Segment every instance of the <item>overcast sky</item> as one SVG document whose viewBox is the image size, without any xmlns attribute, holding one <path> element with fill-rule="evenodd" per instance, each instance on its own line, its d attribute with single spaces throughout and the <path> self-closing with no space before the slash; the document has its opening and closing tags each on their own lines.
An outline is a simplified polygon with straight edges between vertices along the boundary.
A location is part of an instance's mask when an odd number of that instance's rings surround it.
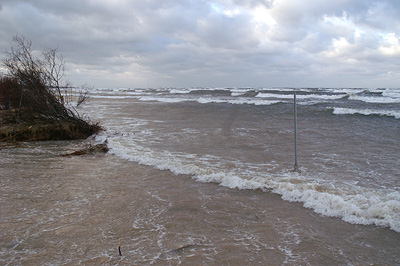
<svg viewBox="0 0 400 266">
<path fill-rule="evenodd" d="M 42 50 L 46 47 L 58 48 L 66 60 L 68 78 L 75 86 L 84 83 L 97 87 L 395 87 L 400 88 L 400 0 L 171 0 L 0 0 L 0 57 L 4 58 L 4 51 L 9 50 L 14 35 L 19 35 L 32 40 L 34 49 Z"/>
</svg>

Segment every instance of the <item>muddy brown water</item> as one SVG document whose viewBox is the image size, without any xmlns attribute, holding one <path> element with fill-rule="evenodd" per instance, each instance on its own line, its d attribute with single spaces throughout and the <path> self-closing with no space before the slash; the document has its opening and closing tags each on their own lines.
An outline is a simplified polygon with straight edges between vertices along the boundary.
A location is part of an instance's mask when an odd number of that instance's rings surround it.
<svg viewBox="0 0 400 266">
<path fill-rule="evenodd" d="M 86 142 L 67 142 L 27 143 L 20 147 L 7 147 L 0 150 L 0 265 L 7 265 L 400 265 L 400 238 L 398 233 L 386 228 L 348 224 L 337 218 L 325 217 L 304 208 L 301 204 L 283 201 L 279 195 L 259 190 L 244 190 L 232 189 L 212 183 L 197 182 L 187 175 L 179 175 L 130 162 L 109 154 L 99 154 L 70 157 L 63 157 L 59 154 L 73 151 Z M 120 244 L 122 256 L 117 252 Z"/>
</svg>

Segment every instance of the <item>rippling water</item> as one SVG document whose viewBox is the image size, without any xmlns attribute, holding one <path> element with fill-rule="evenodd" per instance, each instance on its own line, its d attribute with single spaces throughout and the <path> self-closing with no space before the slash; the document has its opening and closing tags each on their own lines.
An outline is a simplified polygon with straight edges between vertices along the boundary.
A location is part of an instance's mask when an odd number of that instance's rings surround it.
<svg viewBox="0 0 400 266">
<path fill-rule="evenodd" d="M 106 131 L 95 138 L 98 143 L 107 140 L 110 150 L 109 155 L 71 158 L 59 157 L 60 153 L 74 149 L 78 142 L 32 143 L 26 148 L 1 149 L 2 217 L 1 259 L 4 265 L 36 264 L 96 265 L 103 263 L 111 265 L 247 265 L 260 264 L 283 265 L 322 265 L 399 264 L 400 198 L 400 115 L 400 92 L 396 89 L 297 89 L 298 113 L 298 144 L 300 173 L 293 172 L 294 157 L 293 116 L 293 88 L 222 88 L 218 89 L 196 88 L 161 88 L 157 89 L 99 89 L 91 92 L 92 100 L 80 109 L 105 126 Z M 119 257 L 115 247 L 122 244 L 123 256 Z"/>
<path fill-rule="evenodd" d="M 305 206 L 325 215 L 339 217 L 351 223 L 372 224 L 388 227 L 395 231 L 400 232 L 400 156 L 400 93 L 398 89 L 297 89 L 298 111 L 300 174 L 292 172 L 293 158 L 293 89 L 263 89 L 239 88 L 231 89 L 173 88 L 169 89 L 105 89 L 96 91 L 93 97 L 100 99 L 91 115 L 105 122 L 109 132 L 102 139 L 107 138 L 114 154 L 123 158 L 179 174 L 188 174 L 203 182 L 215 182 L 231 188 L 262 189 L 280 194 L 284 200 L 303 202 Z"/>
</svg>

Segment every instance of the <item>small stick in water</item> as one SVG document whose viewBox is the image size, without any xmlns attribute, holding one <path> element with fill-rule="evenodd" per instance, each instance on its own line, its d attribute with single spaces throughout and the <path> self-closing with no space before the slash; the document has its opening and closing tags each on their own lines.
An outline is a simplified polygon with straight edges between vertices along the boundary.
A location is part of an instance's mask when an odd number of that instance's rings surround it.
<svg viewBox="0 0 400 266">
<path fill-rule="evenodd" d="M 121 249 L 121 245 L 118 246 L 119 255 L 122 256 Z"/>
</svg>

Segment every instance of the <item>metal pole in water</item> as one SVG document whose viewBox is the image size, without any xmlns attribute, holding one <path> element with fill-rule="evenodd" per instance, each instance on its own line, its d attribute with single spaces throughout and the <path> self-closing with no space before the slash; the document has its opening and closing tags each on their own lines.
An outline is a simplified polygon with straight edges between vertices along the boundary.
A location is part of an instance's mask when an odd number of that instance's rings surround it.
<svg viewBox="0 0 400 266">
<path fill-rule="evenodd" d="M 294 170 L 295 172 L 299 172 L 298 166 L 297 153 L 297 110 L 296 95 L 296 91 L 294 91 L 294 134 L 295 152 L 295 159 Z"/>
</svg>

